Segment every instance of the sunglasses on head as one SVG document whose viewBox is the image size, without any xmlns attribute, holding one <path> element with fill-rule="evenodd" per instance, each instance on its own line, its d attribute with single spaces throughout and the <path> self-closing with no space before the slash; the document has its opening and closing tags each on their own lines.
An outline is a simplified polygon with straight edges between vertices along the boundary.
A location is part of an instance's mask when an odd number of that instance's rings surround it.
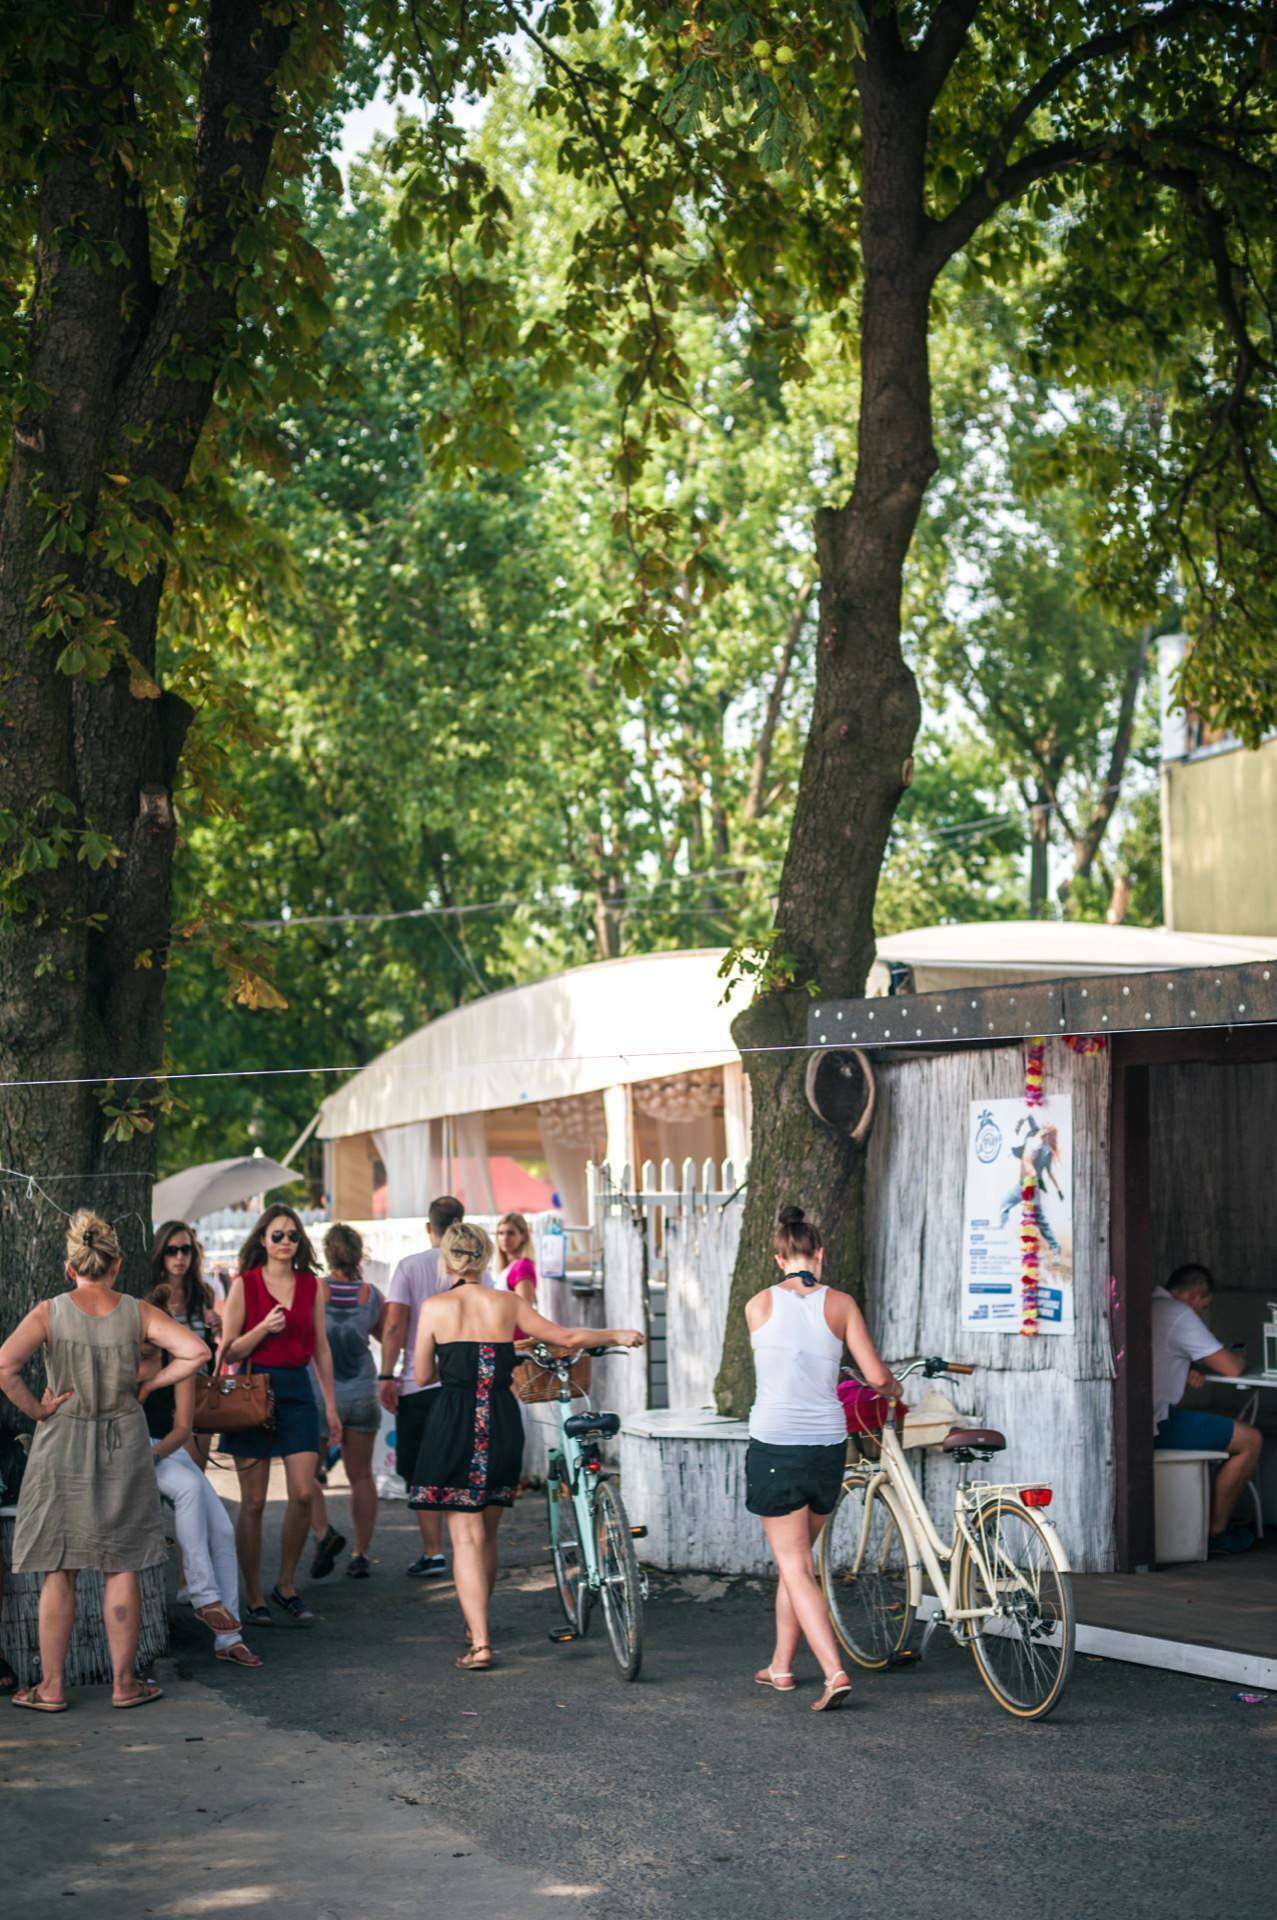
<svg viewBox="0 0 1277 1920">
<path fill-rule="evenodd" d="M 164 1250 L 164 1257 L 168 1258 L 180 1256 L 188 1256 L 192 1254 L 193 1248 L 191 1243 L 174 1243 L 167 1246 Z"/>
<path fill-rule="evenodd" d="M 270 1243 L 290 1242 L 297 1243 L 300 1238 L 298 1231 L 294 1229 L 271 1231 L 268 1236 Z"/>
</svg>

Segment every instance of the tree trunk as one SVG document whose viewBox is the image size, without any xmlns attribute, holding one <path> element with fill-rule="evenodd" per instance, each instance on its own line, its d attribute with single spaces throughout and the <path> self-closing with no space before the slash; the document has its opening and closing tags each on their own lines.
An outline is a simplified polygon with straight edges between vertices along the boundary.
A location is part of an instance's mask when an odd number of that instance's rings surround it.
<svg viewBox="0 0 1277 1920">
<path fill-rule="evenodd" d="M 1050 807 L 1045 795 L 1040 791 L 1029 809 L 1029 918 L 1037 918 L 1046 916 L 1049 878 Z"/>
<path fill-rule="evenodd" d="M 1154 625 L 1148 622 L 1136 636 L 1122 691 L 1104 784 L 1091 817 L 1084 828 L 1073 837 L 1073 873 L 1059 888 L 1059 898 L 1066 899 L 1074 880 L 1089 878 L 1119 799 L 1134 734 L 1139 694 L 1146 673 L 1148 656 L 1154 634 Z"/>
<path fill-rule="evenodd" d="M 749 1185 L 716 1395 L 719 1410 L 743 1416 L 753 1399 L 753 1366 L 743 1312 L 747 1299 L 775 1276 L 770 1240 L 779 1205 L 802 1204 L 822 1227 L 828 1281 L 853 1293 L 861 1290 L 863 1154 L 813 1115 L 805 1099 L 806 1020 L 811 988 L 829 996 L 861 994 L 874 956 L 873 907 L 879 873 L 896 807 L 911 777 L 911 751 L 920 718 L 918 692 L 899 645 L 903 567 L 927 485 L 935 469 L 927 347 L 932 266 L 926 256 L 922 185 L 926 108 L 914 97 L 893 21 L 873 28 L 862 72 L 864 139 L 862 239 L 865 276 L 861 329 L 861 404 L 857 469 L 850 502 L 820 515 L 816 527 L 820 580 L 820 614 L 813 710 L 778 903 L 774 957 L 791 956 L 792 984 L 765 992 L 733 1024 L 752 1086 L 754 1133 Z"/>
<path fill-rule="evenodd" d="M 54 84 L 65 114 L 42 153 L 28 384 L 44 397 L 19 418 L 0 513 L 0 661 L 7 721 L 0 738 L 0 858 L 5 866 L 0 982 L 0 1165 L 37 1180 L 0 1179 L 0 1336 L 59 1282 L 66 1215 L 86 1203 L 118 1226 L 126 1252 L 125 1285 L 141 1288 L 150 1233 L 155 1121 L 163 1056 L 163 979 L 170 935 L 171 870 L 176 838 L 172 791 L 189 710 L 153 688 L 164 558 L 133 582 L 110 566 L 103 545 L 104 490 L 117 514 L 137 487 L 134 523 L 145 532 L 168 533 L 168 498 L 180 492 L 209 410 L 214 381 L 236 325 L 235 232 L 257 215 L 274 137 L 274 76 L 290 32 L 269 22 L 265 0 L 214 0 L 210 8 L 189 192 L 176 264 L 162 287 L 152 283 L 145 195 L 115 157 L 136 119 L 128 75 L 103 54 L 105 45 L 128 46 L 128 0 L 89 0 L 66 17 L 78 45 Z M 109 1138 L 115 1105 L 137 1108 L 143 1123 L 125 1140 Z M 110 669 L 91 678 L 74 650 L 97 647 Z"/>
</svg>

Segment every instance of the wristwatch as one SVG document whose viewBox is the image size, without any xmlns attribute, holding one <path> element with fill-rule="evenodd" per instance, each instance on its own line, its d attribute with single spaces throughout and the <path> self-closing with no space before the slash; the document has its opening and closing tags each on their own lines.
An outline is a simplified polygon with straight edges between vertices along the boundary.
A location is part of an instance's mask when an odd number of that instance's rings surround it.
<svg viewBox="0 0 1277 1920">
<path fill-rule="evenodd" d="M 378 1380 L 383 1382 L 388 1381 L 393 1381 L 398 1380 L 399 1376 L 397 1374 L 389 1373 L 378 1374 Z"/>
</svg>

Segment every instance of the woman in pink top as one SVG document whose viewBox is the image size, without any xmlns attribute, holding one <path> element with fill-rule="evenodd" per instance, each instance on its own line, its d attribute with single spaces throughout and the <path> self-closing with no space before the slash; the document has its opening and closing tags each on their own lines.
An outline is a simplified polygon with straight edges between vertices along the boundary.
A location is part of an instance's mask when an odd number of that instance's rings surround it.
<svg viewBox="0 0 1277 1920">
<path fill-rule="evenodd" d="M 502 1216 L 496 1231 L 497 1263 L 497 1284 L 514 1292 L 530 1306 L 535 1306 L 537 1272 L 531 1253 L 531 1234 L 526 1218 L 519 1212 L 508 1212 Z M 514 1336 L 516 1340 L 523 1337 L 517 1329 Z"/>
</svg>

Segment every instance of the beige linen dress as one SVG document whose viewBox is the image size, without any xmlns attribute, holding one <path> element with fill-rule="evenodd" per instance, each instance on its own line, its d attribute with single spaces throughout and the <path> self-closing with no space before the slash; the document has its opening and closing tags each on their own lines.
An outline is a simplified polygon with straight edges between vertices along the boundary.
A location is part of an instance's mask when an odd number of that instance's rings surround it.
<svg viewBox="0 0 1277 1920">
<path fill-rule="evenodd" d="M 139 1303 L 126 1294 L 108 1316 L 90 1317 L 66 1293 L 50 1300 L 46 1362 L 49 1385 L 56 1394 L 70 1389 L 74 1396 L 35 1428 L 21 1490 L 13 1540 L 13 1571 L 27 1573 L 92 1568 L 104 1573 L 133 1572 L 165 1562 L 168 1553 L 146 1419 L 136 1389 L 143 1334 Z"/>
</svg>

